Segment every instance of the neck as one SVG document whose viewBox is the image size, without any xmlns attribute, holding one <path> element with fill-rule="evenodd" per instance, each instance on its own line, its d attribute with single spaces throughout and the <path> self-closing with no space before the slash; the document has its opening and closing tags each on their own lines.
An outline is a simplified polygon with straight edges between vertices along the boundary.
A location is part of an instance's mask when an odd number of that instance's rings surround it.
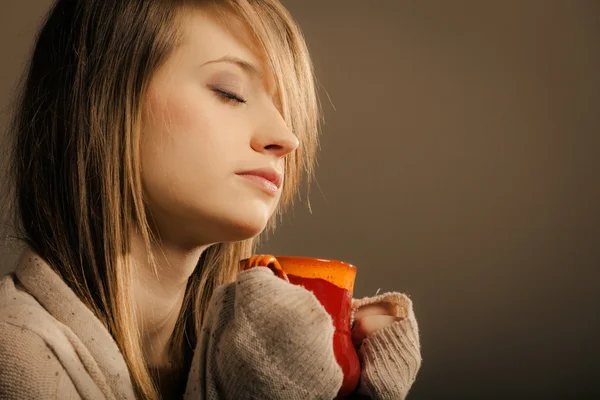
<svg viewBox="0 0 600 400">
<path fill-rule="evenodd" d="M 133 296 L 136 313 L 137 323 L 141 331 L 143 340 L 143 349 L 151 370 L 161 371 L 157 375 L 166 375 L 171 366 L 169 362 L 169 348 L 170 340 L 180 313 L 187 283 L 190 276 L 193 272 L 202 253 L 209 246 L 201 246 L 193 248 L 185 248 L 178 246 L 174 243 L 162 242 L 156 245 L 152 249 L 157 265 L 157 271 L 155 275 L 148 258 L 149 253 L 140 234 L 136 231 L 131 238 L 131 258 L 133 266 Z"/>
</svg>

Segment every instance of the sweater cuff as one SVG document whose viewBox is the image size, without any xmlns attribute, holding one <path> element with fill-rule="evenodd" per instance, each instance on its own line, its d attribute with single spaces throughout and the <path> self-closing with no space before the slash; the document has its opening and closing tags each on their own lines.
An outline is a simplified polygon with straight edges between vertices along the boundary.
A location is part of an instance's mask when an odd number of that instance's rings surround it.
<svg viewBox="0 0 600 400">
<path fill-rule="evenodd" d="M 359 308 L 370 304 L 387 303 L 395 306 L 396 317 L 404 318 L 376 332 L 364 340 L 359 351 L 359 356 L 362 365 L 361 376 L 358 392 L 372 399 L 404 399 L 415 379 L 421 364 L 420 345 L 418 325 L 413 311 L 411 299 L 401 293 L 393 292 L 370 298 L 365 298 L 353 301 L 353 311 Z"/>
</svg>

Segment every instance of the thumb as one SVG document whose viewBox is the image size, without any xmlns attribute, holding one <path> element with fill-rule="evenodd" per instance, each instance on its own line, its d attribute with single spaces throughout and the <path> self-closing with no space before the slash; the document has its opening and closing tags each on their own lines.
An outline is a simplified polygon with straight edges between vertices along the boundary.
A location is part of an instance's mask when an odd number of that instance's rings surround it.
<svg viewBox="0 0 600 400">
<path fill-rule="evenodd" d="M 352 340 L 353 344 L 357 349 L 361 346 L 363 341 L 374 333 L 394 323 L 394 322 L 402 320 L 404 318 L 387 315 L 369 315 L 355 321 L 352 331 Z"/>
</svg>

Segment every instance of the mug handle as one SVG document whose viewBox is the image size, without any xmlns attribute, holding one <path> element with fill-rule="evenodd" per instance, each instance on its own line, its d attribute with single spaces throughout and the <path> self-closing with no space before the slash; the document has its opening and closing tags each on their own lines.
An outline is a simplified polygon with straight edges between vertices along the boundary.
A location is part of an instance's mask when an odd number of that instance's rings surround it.
<svg viewBox="0 0 600 400">
<path fill-rule="evenodd" d="M 248 270 L 248 269 L 259 266 L 266 267 L 272 270 L 275 275 L 289 283 L 289 279 L 287 275 L 284 271 L 276 257 L 267 253 L 266 255 L 253 255 L 248 259 L 240 261 L 240 271 Z"/>
</svg>

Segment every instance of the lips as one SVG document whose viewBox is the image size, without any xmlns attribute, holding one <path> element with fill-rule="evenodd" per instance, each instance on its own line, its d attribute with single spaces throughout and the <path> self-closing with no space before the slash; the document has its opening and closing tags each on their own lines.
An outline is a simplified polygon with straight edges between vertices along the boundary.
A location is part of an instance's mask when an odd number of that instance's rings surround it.
<svg viewBox="0 0 600 400">
<path fill-rule="evenodd" d="M 237 173 L 237 175 L 243 175 L 241 176 L 247 175 L 260 177 L 265 179 L 270 182 L 278 188 L 276 189 L 280 189 L 282 184 L 282 174 L 271 168 L 261 168 L 253 170 L 245 171 Z"/>
</svg>

